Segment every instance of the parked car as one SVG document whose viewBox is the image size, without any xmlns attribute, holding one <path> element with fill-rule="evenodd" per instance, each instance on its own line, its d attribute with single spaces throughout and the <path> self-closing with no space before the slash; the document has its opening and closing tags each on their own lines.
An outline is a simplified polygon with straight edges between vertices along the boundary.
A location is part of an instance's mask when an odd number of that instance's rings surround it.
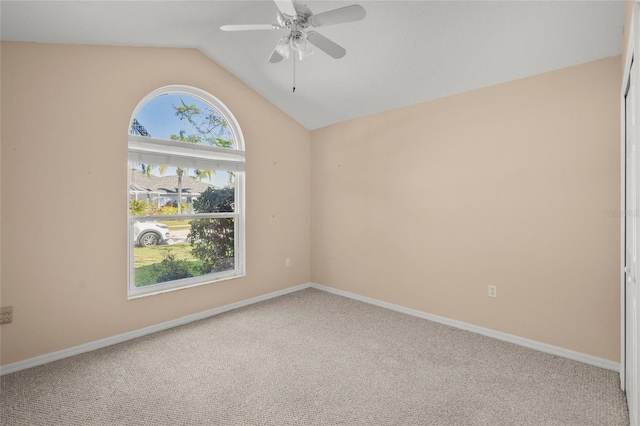
<svg viewBox="0 0 640 426">
<path fill-rule="evenodd" d="M 169 229 L 167 225 L 157 222 L 146 221 L 144 222 L 135 222 L 133 228 L 133 241 L 140 246 L 146 247 L 153 246 L 164 243 L 169 236 Z"/>
</svg>

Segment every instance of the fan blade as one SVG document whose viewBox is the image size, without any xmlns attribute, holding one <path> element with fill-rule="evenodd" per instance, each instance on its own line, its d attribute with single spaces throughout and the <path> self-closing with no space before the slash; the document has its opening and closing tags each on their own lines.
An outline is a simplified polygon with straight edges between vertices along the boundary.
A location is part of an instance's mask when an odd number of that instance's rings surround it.
<svg viewBox="0 0 640 426">
<path fill-rule="evenodd" d="M 346 54 L 346 50 L 344 48 L 332 41 L 318 33 L 310 30 L 307 34 L 307 40 L 314 45 L 329 55 L 336 59 L 342 58 Z"/>
<path fill-rule="evenodd" d="M 292 17 L 297 17 L 297 12 L 295 8 L 292 0 L 274 0 L 278 8 L 283 15 L 286 15 Z"/>
<path fill-rule="evenodd" d="M 283 60 L 283 56 L 278 53 L 277 50 L 274 50 L 269 59 L 269 62 L 272 63 L 277 63 Z"/>
<path fill-rule="evenodd" d="M 339 24 L 344 23 L 361 20 L 366 16 L 366 11 L 361 5 L 351 5 L 321 13 L 310 17 L 311 24 L 316 27 Z"/>
<path fill-rule="evenodd" d="M 221 30 L 226 31 L 237 31 L 258 30 L 274 30 L 281 29 L 281 27 L 276 25 L 270 24 L 248 24 L 244 25 L 225 25 L 220 27 Z"/>
</svg>

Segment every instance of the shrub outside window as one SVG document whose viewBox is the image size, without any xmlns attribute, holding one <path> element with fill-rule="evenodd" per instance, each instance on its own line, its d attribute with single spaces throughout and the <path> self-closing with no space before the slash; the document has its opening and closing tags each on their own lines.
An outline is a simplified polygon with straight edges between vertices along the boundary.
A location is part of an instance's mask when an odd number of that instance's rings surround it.
<svg viewBox="0 0 640 426">
<path fill-rule="evenodd" d="M 143 99 L 134 112 L 129 128 L 128 145 L 128 228 L 129 264 L 128 297 L 132 298 L 242 276 L 245 272 L 244 237 L 244 142 L 239 126 L 230 111 L 216 98 L 201 90 L 185 86 L 170 86 L 156 90 Z"/>
</svg>

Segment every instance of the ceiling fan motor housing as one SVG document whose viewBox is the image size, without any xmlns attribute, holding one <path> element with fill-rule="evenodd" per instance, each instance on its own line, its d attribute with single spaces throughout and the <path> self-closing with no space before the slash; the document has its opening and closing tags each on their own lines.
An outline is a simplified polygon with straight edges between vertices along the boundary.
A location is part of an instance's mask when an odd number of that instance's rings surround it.
<svg viewBox="0 0 640 426">
<path fill-rule="evenodd" d="M 293 31 L 299 31 L 305 29 L 309 26 L 309 18 L 312 14 L 311 10 L 305 6 L 295 3 L 294 4 L 297 14 L 297 16 L 290 16 L 286 15 L 279 11 L 277 15 L 277 20 L 280 26 L 284 28 L 287 28 Z"/>
</svg>

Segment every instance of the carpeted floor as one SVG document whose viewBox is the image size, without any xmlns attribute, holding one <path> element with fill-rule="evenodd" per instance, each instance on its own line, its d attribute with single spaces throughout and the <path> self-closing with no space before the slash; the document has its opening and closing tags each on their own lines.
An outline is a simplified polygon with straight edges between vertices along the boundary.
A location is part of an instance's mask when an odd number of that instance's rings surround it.
<svg viewBox="0 0 640 426">
<path fill-rule="evenodd" d="M 308 289 L 142 338 L 1 377 L 1 424 L 34 426 L 83 425 L 531 425 L 629 425 L 624 393 L 620 390 L 617 373 L 507 343 L 316 290 Z"/>
</svg>

